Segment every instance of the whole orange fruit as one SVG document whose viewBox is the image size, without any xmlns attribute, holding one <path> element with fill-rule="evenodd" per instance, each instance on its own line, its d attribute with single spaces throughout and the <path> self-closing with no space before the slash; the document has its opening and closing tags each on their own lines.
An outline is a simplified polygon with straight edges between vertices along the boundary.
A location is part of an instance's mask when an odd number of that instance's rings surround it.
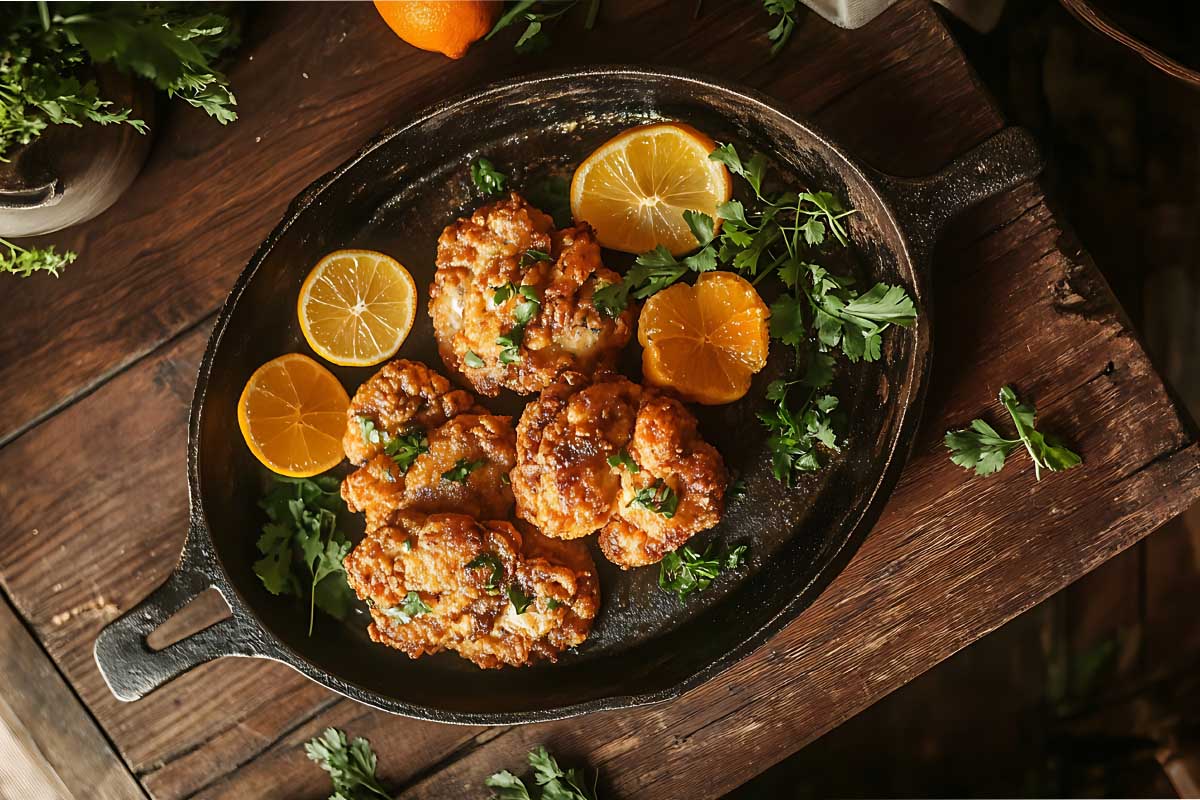
<svg viewBox="0 0 1200 800">
<path fill-rule="evenodd" d="M 461 58 L 467 51 L 470 45 L 484 36 L 490 31 L 502 7 L 502 0 L 374 0 L 374 5 L 386 23 L 401 39 L 418 48 L 443 54 L 454 59 Z"/>
</svg>

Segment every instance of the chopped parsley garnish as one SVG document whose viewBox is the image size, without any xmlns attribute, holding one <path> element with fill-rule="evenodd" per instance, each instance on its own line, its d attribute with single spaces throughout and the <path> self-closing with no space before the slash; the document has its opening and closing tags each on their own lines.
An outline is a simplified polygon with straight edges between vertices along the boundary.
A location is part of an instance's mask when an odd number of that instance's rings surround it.
<svg viewBox="0 0 1200 800">
<path fill-rule="evenodd" d="M 523 284 L 519 286 L 509 282 L 494 289 L 493 302 L 498 306 L 514 297 L 520 298 L 513 308 L 513 315 L 514 324 L 507 334 L 497 337 L 496 343 L 501 349 L 499 358 L 502 364 L 512 364 L 520 361 L 519 349 L 523 341 L 525 328 L 541 309 L 540 296 L 533 286 Z"/>
<path fill-rule="evenodd" d="M 311 636 L 314 620 L 314 609 L 318 608 L 337 619 L 343 619 L 351 607 L 353 593 L 347 583 L 342 562 L 352 546 L 347 537 L 337 529 L 337 512 L 342 506 L 339 490 L 340 481 L 331 475 L 312 478 L 287 478 L 275 475 L 275 486 L 259 503 L 270 520 L 263 528 L 256 545 L 262 556 L 252 567 L 267 590 L 275 595 L 288 594 L 303 597 L 306 592 L 310 600 L 309 631 Z M 300 574 L 296 565 L 301 563 L 307 575 Z"/>
<path fill-rule="evenodd" d="M 640 472 L 640 467 L 624 447 L 618 452 L 607 457 L 607 462 L 610 466 L 618 469 L 622 467 L 628 470 L 632 475 Z"/>
<path fill-rule="evenodd" d="M 517 615 L 524 614 L 535 598 L 531 595 L 526 595 L 518 585 L 514 583 L 508 587 L 507 594 Z"/>
<path fill-rule="evenodd" d="M 491 573 L 487 583 L 483 586 L 491 594 L 498 594 L 504 572 L 502 563 L 494 554 L 486 552 L 479 555 L 464 566 L 464 571 L 479 568 L 491 568 Z"/>
<path fill-rule="evenodd" d="M 457 460 L 452 468 L 442 473 L 441 478 L 447 481 L 459 483 L 465 483 L 471 473 L 484 465 L 487 461 L 482 459 L 473 461 L 466 458 L 461 458 Z"/>
<path fill-rule="evenodd" d="M 429 446 L 427 435 L 422 429 L 415 428 L 399 436 L 393 437 L 377 428 L 374 422 L 366 416 L 358 416 L 362 439 L 369 444 L 382 444 L 384 453 L 392 458 L 400 469 L 402 474 L 406 474 L 413 463 L 421 455 L 428 452 Z"/>
<path fill-rule="evenodd" d="M 488 159 L 481 157 L 471 163 L 470 168 L 472 179 L 477 189 L 485 196 L 497 196 L 504 193 L 508 179 L 506 175 L 496 169 Z"/>
<path fill-rule="evenodd" d="M 521 256 L 519 262 L 519 267 L 525 267 L 543 261 L 549 262 L 553 259 L 549 253 L 533 248 L 529 248 Z"/>
<path fill-rule="evenodd" d="M 548 598 L 546 602 L 546 610 L 554 610 L 564 605 L 562 602 L 554 598 Z"/>
<path fill-rule="evenodd" d="M 481 368 L 484 366 L 484 362 L 482 358 L 471 350 L 468 350 L 465 355 L 463 360 L 466 365 L 473 368 Z"/>
<path fill-rule="evenodd" d="M 976 474 L 982 476 L 993 474 L 1002 468 L 1008 455 L 1019 445 L 1023 445 L 1034 463 L 1036 479 L 1040 481 L 1041 470 L 1063 471 L 1079 465 L 1083 459 L 1056 439 L 1038 432 L 1035 427 L 1036 408 L 1032 405 L 1021 403 L 1012 387 L 1004 386 L 999 393 L 999 399 L 1011 416 L 1017 432 L 1017 438 L 1008 440 L 982 419 L 973 420 L 968 429 L 946 432 L 945 445 L 951 452 L 951 460 L 962 467 L 975 470 Z"/>
<path fill-rule="evenodd" d="M 747 545 L 741 545 L 729 550 L 718 550 L 716 543 L 711 543 L 702 554 L 698 554 L 690 547 L 685 545 L 664 557 L 660 564 L 659 586 L 664 591 L 675 594 L 681 602 L 693 593 L 705 590 L 722 571 L 735 569 L 743 565 Z"/>
<path fill-rule="evenodd" d="M 409 624 L 414 618 L 431 612 L 432 608 L 425 603 L 417 592 L 410 590 L 400 605 L 383 611 L 386 615 L 397 620 L 402 624 Z"/>
<path fill-rule="evenodd" d="M 628 503 L 628 507 L 644 509 L 658 514 L 670 520 L 674 515 L 678 505 L 678 495 L 660 478 L 651 486 L 638 489 L 633 499 Z"/>
</svg>

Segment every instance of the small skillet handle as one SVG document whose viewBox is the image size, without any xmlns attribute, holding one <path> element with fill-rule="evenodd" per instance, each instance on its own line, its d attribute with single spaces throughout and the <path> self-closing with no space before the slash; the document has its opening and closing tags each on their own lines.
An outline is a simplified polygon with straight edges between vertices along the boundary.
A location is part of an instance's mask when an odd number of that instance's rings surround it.
<svg viewBox="0 0 1200 800">
<path fill-rule="evenodd" d="M 202 533 L 194 528 L 190 531 L 178 565 L 166 581 L 138 604 L 102 629 L 95 643 L 94 656 L 102 676 L 114 696 L 123 701 L 137 700 L 181 674 L 209 661 L 228 655 L 250 656 L 261 654 L 254 628 L 239 618 L 237 614 L 160 650 L 152 650 L 146 641 L 149 634 L 207 589 L 216 586 L 202 565 L 208 562 L 195 544 Z"/>
<path fill-rule="evenodd" d="M 901 220 L 917 261 L 926 261 L 946 223 L 960 213 L 986 199 L 1011 189 L 1036 177 L 1043 169 L 1043 161 L 1033 136 L 1023 128 L 1009 126 L 956 159 L 940 171 L 930 176 L 914 179 L 880 176 L 880 184 Z"/>
</svg>

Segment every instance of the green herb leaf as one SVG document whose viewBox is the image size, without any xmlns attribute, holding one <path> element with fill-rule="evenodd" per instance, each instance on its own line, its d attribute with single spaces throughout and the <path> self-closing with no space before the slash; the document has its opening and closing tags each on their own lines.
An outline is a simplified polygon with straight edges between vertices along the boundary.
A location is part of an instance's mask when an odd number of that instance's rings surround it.
<svg viewBox="0 0 1200 800">
<path fill-rule="evenodd" d="M 485 364 L 482 358 L 471 350 L 468 350 L 464 356 L 463 360 L 466 366 L 473 368 L 482 368 Z"/>
<path fill-rule="evenodd" d="M 678 495 L 660 478 L 651 486 L 638 489 L 633 498 L 627 505 L 627 507 L 647 510 L 658 514 L 670 520 L 674 515 L 678 505 Z"/>
<path fill-rule="evenodd" d="M 701 247 L 708 245 L 714 238 L 714 219 L 707 214 L 691 210 L 684 210 L 683 217 Z"/>
<path fill-rule="evenodd" d="M 342 507 L 339 491 L 339 481 L 330 475 L 313 479 L 277 477 L 274 488 L 259 501 L 270 521 L 264 527 L 256 545 L 263 557 L 254 563 L 253 569 L 268 590 L 274 594 L 310 595 L 309 633 L 313 630 L 313 610 L 318 607 L 335 618 L 343 618 L 352 604 L 353 594 L 346 581 L 342 561 L 352 545 L 337 529 L 337 510 Z M 296 572 L 297 561 L 309 572 L 304 582 Z"/>
<path fill-rule="evenodd" d="M 763 0 L 764 9 L 771 15 L 779 17 L 779 21 L 768 33 L 768 38 L 773 44 L 770 50 L 770 57 L 774 58 L 780 53 L 790 38 L 796 24 L 794 13 L 796 9 L 796 0 Z"/>
<path fill-rule="evenodd" d="M 351 744 L 343 731 L 328 727 L 321 735 L 307 742 L 304 747 L 306 756 L 329 774 L 335 793 L 331 799 L 340 797 L 346 800 L 360 800 L 369 794 L 383 799 L 392 797 L 376 778 L 377 758 L 366 739 L 356 737 Z"/>
<path fill-rule="evenodd" d="M 472 180 L 477 188 L 485 197 L 498 196 L 504 194 L 508 179 L 507 175 L 497 170 L 490 160 L 480 157 L 471 163 L 470 168 Z"/>
<path fill-rule="evenodd" d="M 514 583 L 509 586 L 507 593 L 515 611 L 519 615 L 524 613 L 532 603 L 534 599 L 534 595 L 526 595 L 518 585 Z"/>
<path fill-rule="evenodd" d="M 818 444 L 832 451 L 839 451 L 837 427 L 834 414 L 839 400 L 831 394 L 819 394 L 816 387 L 811 387 L 807 399 L 799 408 L 793 409 L 789 403 L 789 390 L 796 382 L 774 381 L 768 386 L 767 398 L 775 403 L 771 411 L 758 413 L 760 420 L 771 434 L 768 440 L 768 447 L 772 455 L 772 467 L 775 478 L 788 485 L 794 485 L 799 473 L 818 470 L 823 465 Z"/>
<path fill-rule="evenodd" d="M 76 259 L 76 253 L 68 251 L 60 254 L 53 247 L 27 249 L 0 238 L 0 246 L 7 248 L 7 253 L 0 256 L 0 273 L 8 273 L 28 278 L 35 272 L 45 272 L 58 277 L 62 269 Z M 4 88 L 0 83 L 0 125 L 2 125 Z"/>
<path fill-rule="evenodd" d="M 488 581 L 484 587 L 492 594 L 498 594 L 500 584 L 503 579 L 504 570 L 501 562 L 495 555 L 489 552 L 484 552 L 464 565 L 464 571 L 479 568 L 491 568 L 491 573 Z"/>
<path fill-rule="evenodd" d="M 636 474 L 640 472 L 640 467 L 631 456 L 626 449 L 622 448 L 620 451 L 607 457 L 607 463 L 611 466 L 618 469 L 623 467 L 632 474 Z"/>
<path fill-rule="evenodd" d="M 564 605 L 565 604 L 554 598 L 548 598 L 546 602 L 546 609 L 550 611 L 554 610 Z"/>
<path fill-rule="evenodd" d="M 589 790 L 582 770 L 576 769 L 563 770 L 553 756 L 542 746 L 529 753 L 528 760 L 534 771 L 534 780 L 542 789 L 541 800 L 596 800 L 594 784 Z"/>
<path fill-rule="evenodd" d="M 503 770 L 488 777 L 484 782 L 486 787 L 499 790 L 491 795 L 496 800 L 533 800 L 522 780 L 507 770 Z"/>
<path fill-rule="evenodd" d="M 384 453 L 392 458 L 400 469 L 402 474 L 406 474 L 409 469 L 418 457 L 429 451 L 429 443 L 427 435 L 423 430 L 415 429 L 408 433 L 388 439 L 384 445 Z"/>
<path fill-rule="evenodd" d="M 541 261 L 549 262 L 553 260 L 549 253 L 533 248 L 529 248 L 521 256 L 519 262 L 520 267 L 528 266 Z"/>
<path fill-rule="evenodd" d="M 701 555 L 686 545 L 666 555 L 660 563 L 659 585 L 662 590 L 676 595 L 681 602 L 692 594 L 706 589 L 723 570 L 734 570 L 743 564 L 747 546 L 742 545 L 729 550 L 719 550 L 716 543 L 711 543 Z"/>
<path fill-rule="evenodd" d="M 1036 409 L 1032 405 L 1021 402 L 1011 386 L 1003 386 L 999 394 L 999 400 L 1009 413 L 1017 430 L 1017 439 L 1007 439 L 981 419 L 974 419 L 967 429 L 947 432 L 944 441 L 954 463 L 967 468 L 973 468 L 978 476 L 996 473 L 1004 466 L 1006 458 L 1018 445 L 1023 445 L 1034 463 L 1036 479 L 1040 481 L 1042 468 L 1052 471 L 1064 471 L 1082 464 L 1081 457 L 1056 440 L 1036 430 L 1035 425 Z"/>
<path fill-rule="evenodd" d="M 593 306 L 600 312 L 606 316 L 615 319 L 627 308 L 629 300 L 630 284 L 623 279 L 614 283 L 598 285 L 593 294 Z"/>
<path fill-rule="evenodd" d="M 383 610 L 383 613 L 392 618 L 397 620 L 402 624 L 409 624 L 414 618 L 431 612 L 432 608 L 425 603 L 416 591 L 409 591 L 400 605 Z"/>
<path fill-rule="evenodd" d="M 471 473 L 484 465 L 487 460 L 472 460 L 465 458 L 460 458 L 455 463 L 453 467 L 442 473 L 441 479 L 448 481 L 459 483 L 465 483 Z"/>
</svg>

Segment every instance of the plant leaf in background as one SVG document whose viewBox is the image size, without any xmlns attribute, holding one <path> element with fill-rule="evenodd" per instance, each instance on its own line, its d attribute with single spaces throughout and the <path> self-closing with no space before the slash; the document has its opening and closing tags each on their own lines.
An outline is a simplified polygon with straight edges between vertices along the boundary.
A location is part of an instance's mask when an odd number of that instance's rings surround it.
<svg viewBox="0 0 1200 800">
<path fill-rule="evenodd" d="M 511 26 L 524 22 L 526 27 L 515 42 L 514 49 L 519 53 L 524 54 L 542 51 L 549 47 L 551 42 L 548 32 L 548 24 L 556 21 L 583 0 L 561 0 L 557 2 L 538 2 L 538 0 L 518 0 L 511 4 L 484 38 L 489 40 L 497 33 Z M 591 30 L 594 26 L 599 10 L 600 0 L 587 0 L 587 14 L 584 25 L 586 30 Z"/>
</svg>

